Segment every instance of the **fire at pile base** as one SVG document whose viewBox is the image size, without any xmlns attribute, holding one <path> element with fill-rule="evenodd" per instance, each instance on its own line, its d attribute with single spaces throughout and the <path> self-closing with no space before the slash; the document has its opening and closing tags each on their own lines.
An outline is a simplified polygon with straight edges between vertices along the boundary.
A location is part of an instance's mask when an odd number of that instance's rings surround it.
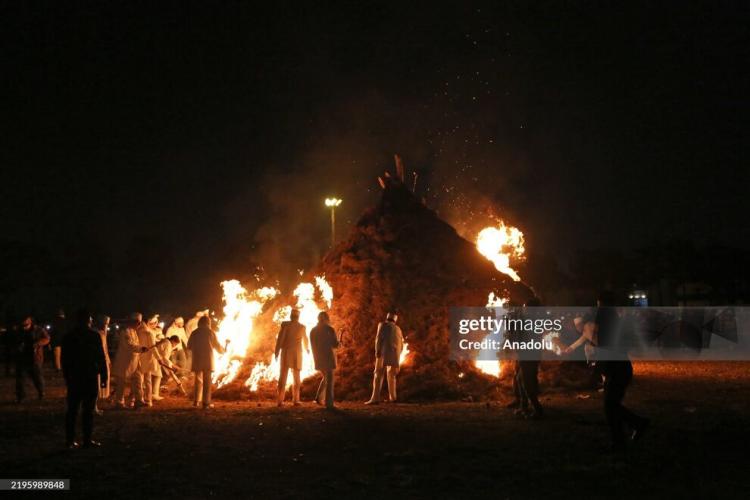
<svg viewBox="0 0 750 500">
<path fill-rule="evenodd" d="M 381 181 L 382 196 L 378 205 L 366 211 L 348 236 L 325 256 L 311 278 L 298 285 L 291 297 L 282 297 L 278 290 L 265 288 L 247 292 L 236 282 L 225 282 L 225 317 L 219 328 L 219 340 L 241 338 L 239 342 L 232 341 L 228 353 L 216 358 L 218 367 L 214 379 L 219 386 L 217 397 L 232 399 L 248 394 L 253 398 L 263 399 L 275 395 L 279 365 L 272 355 L 280 322 L 288 317 L 292 306 L 300 309 L 302 322 L 310 333 L 319 311 L 328 309 L 332 326 L 343 335 L 336 373 L 336 399 L 364 400 L 370 397 L 374 362 L 374 339 L 377 327 L 388 311 L 397 310 L 407 346 L 403 354 L 399 386 L 399 400 L 481 400 L 498 398 L 498 379 L 508 380 L 513 376 L 508 364 L 491 361 L 451 361 L 450 356 L 449 310 L 451 306 L 483 307 L 500 305 L 507 300 L 522 304 L 535 295 L 510 266 L 508 255 L 500 252 L 507 244 L 520 256 L 523 252 L 523 234 L 516 229 L 501 223 L 498 228 L 487 228 L 479 234 L 476 245 L 459 236 L 455 230 L 415 197 L 398 178 L 387 176 Z M 315 393 L 320 376 L 315 372 L 311 356 L 305 352 L 302 374 L 302 396 L 310 399 Z M 541 382 L 555 382 L 566 370 L 558 363 L 540 371 Z"/>
</svg>

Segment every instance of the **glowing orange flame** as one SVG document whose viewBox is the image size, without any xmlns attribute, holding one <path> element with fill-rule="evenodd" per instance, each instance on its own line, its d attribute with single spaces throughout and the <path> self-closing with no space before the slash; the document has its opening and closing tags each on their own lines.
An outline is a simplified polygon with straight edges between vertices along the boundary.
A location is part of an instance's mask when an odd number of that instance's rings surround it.
<svg viewBox="0 0 750 500">
<path fill-rule="evenodd" d="M 474 360 L 475 367 L 484 373 L 494 377 L 499 378 L 502 372 L 503 365 L 501 360 Z M 488 297 L 488 301 L 486 307 L 502 307 L 507 303 L 507 299 L 495 294 L 494 292 L 491 292 Z"/>
<path fill-rule="evenodd" d="M 486 227 L 479 232 L 476 242 L 476 246 L 479 252 L 494 264 L 497 270 L 510 276 L 514 281 L 520 281 L 520 277 L 515 270 L 511 268 L 510 264 L 511 258 L 518 259 L 522 257 L 525 253 L 523 233 L 518 228 L 511 226 L 506 226 L 504 222 L 500 221 L 497 227 L 490 226 Z"/>
<path fill-rule="evenodd" d="M 295 308 L 300 311 L 300 321 L 306 328 L 308 337 L 311 329 L 317 324 L 317 317 L 320 312 L 325 309 L 330 308 L 333 297 L 333 290 L 323 276 L 315 277 L 315 283 L 300 283 L 295 289 L 293 294 L 296 298 Z M 278 380 L 279 364 L 278 359 L 273 358 L 267 363 L 257 362 L 245 384 L 251 391 L 256 391 L 260 382 Z M 303 366 L 300 374 L 302 380 L 316 373 L 311 353 L 303 352 Z M 289 319 L 292 307 L 286 306 L 277 310 L 274 314 L 274 322 L 280 323 Z M 316 289 L 326 307 L 321 310 L 316 299 Z M 287 387 L 291 386 L 293 377 L 287 377 Z"/>
<path fill-rule="evenodd" d="M 400 365 L 405 365 L 411 352 L 410 352 L 408 347 L 408 343 L 404 342 L 403 347 L 403 349 L 400 355 L 399 362 Z"/>
<path fill-rule="evenodd" d="M 278 294 L 278 290 L 268 287 L 260 288 L 250 293 L 236 280 L 222 282 L 224 306 L 224 317 L 219 324 L 217 332 L 218 339 L 222 345 L 226 345 L 226 350 L 224 354 L 214 353 L 214 372 L 212 378 L 217 387 L 221 387 L 232 381 L 237 375 L 242 365 L 242 361 L 245 357 L 251 341 L 254 320 L 262 311 L 263 305 Z M 226 344 L 227 339 L 230 343 Z"/>
<path fill-rule="evenodd" d="M 280 294 L 276 288 L 264 287 L 249 292 L 236 280 L 222 282 L 224 306 L 224 318 L 218 323 L 217 336 L 221 344 L 227 346 L 224 354 L 214 353 L 214 371 L 212 380 L 220 388 L 236 378 L 254 338 L 259 334 L 254 331 L 254 321 L 261 313 L 265 304 Z M 325 305 L 324 309 L 330 308 L 333 297 L 333 290 L 323 276 L 317 276 L 314 283 L 300 283 L 293 292 L 296 299 L 295 307 L 300 310 L 300 321 L 306 326 L 308 334 L 317 323 L 317 315 L 322 309 L 318 305 L 318 300 Z M 268 363 L 259 362 L 254 366 L 250 375 L 244 384 L 254 392 L 261 381 L 272 381 L 278 379 L 279 362 L 272 358 Z M 305 378 L 315 373 L 312 356 L 304 351 L 302 377 Z M 274 311 L 273 316 L 275 322 L 280 323 L 289 318 L 292 306 L 284 306 Z M 320 299 L 316 299 L 316 290 L 319 294 Z M 263 332 L 267 335 L 272 332 Z"/>
</svg>

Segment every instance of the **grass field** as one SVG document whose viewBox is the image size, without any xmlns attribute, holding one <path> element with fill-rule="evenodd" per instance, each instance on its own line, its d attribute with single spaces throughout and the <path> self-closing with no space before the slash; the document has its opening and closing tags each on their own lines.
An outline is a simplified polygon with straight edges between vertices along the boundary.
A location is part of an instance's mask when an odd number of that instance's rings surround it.
<svg viewBox="0 0 750 500">
<path fill-rule="evenodd" d="M 109 411 L 96 420 L 95 438 L 104 443 L 100 449 L 67 451 L 63 446 L 63 388 L 59 376 L 48 374 L 48 399 L 13 405 L 13 378 L 1 380 L 0 478 L 71 478 L 73 496 L 107 498 L 320 498 L 324 497 L 473 498 L 747 498 L 749 489 L 750 363 L 698 363 L 672 364 L 638 363 L 626 404 L 634 410 L 652 418 L 651 431 L 623 457 L 610 456 L 599 392 L 556 391 L 543 394 L 548 417 L 535 422 L 518 419 L 499 402 L 467 403 L 406 403 L 368 407 L 356 402 L 341 403 L 339 412 L 328 412 L 308 402 L 299 408 L 277 408 L 269 401 L 217 401 L 214 411 L 194 410 L 185 398 L 171 396 L 150 409 Z"/>
</svg>

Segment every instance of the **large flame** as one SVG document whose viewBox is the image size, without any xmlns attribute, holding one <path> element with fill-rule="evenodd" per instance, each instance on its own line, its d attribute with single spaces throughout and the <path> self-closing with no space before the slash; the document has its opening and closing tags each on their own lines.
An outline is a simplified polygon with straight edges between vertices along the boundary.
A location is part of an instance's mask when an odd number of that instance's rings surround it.
<svg viewBox="0 0 750 500">
<path fill-rule="evenodd" d="M 485 257 L 493 263 L 498 271 L 508 275 L 515 281 L 520 281 L 520 275 L 510 266 L 511 258 L 520 259 L 525 253 L 523 233 L 518 228 L 505 225 L 504 221 L 499 221 L 498 227 L 490 226 L 486 227 L 478 233 L 476 241 L 477 250 Z M 495 377 L 500 377 L 503 367 L 502 360 L 476 360 L 475 365 L 480 371 Z M 488 297 L 487 307 L 502 307 L 508 300 L 491 292 Z"/>
<path fill-rule="evenodd" d="M 221 387 L 232 381 L 237 375 L 250 345 L 255 318 L 261 313 L 265 303 L 277 296 L 278 290 L 268 287 L 259 288 L 250 293 L 236 280 L 222 282 L 224 306 L 224 317 L 219 324 L 217 335 L 219 342 L 223 345 L 227 345 L 224 354 L 214 353 L 214 372 L 212 378 L 217 387 Z"/>
<path fill-rule="evenodd" d="M 497 360 L 475 360 L 474 363 L 476 368 L 486 374 L 499 378 L 502 372 L 503 366 L 503 362 L 499 359 Z M 488 301 L 486 307 L 490 308 L 499 307 L 503 307 L 507 302 L 507 298 L 502 297 L 491 292 L 488 297 Z M 495 350 L 491 352 L 495 355 Z"/>
<path fill-rule="evenodd" d="M 514 269 L 510 267 L 511 258 L 518 259 L 522 257 L 525 253 L 523 233 L 518 228 L 511 226 L 507 226 L 504 222 L 500 221 L 497 227 L 492 226 L 486 227 L 479 232 L 476 242 L 476 246 L 479 252 L 494 264 L 497 270 L 510 276 L 514 281 L 520 281 L 520 277 Z"/>
<path fill-rule="evenodd" d="M 322 310 L 330 308 L 333 297 L 333 290 L 322 275 L 315 278 L 315 283 L 300 283 L 293 292 L 296 301 L 295 308 L 300 311 L 300 321 L 306 328 L 308 339 L 310 331 L 317 323 L 317 316 Z M 279 359 L 271 358 L 268 363 L 258 362 L 253 368 L 250 375 L 244 384 L 252 391 L 256 391 L 260 382 L 278 380 L 280 364 Z M 303 350 L 303 366 L 301 372 L 301 379 L 304 379 L 316 373 L 312 356 L 309 352 Z M 292 306 L 285 306 L 276 311 L 274 315 L 274 321 L 278 324 L 289 319 L 292 310 Z M 319 293 L 320 299 L 325 306 L 321 308 L 316 297 L 316 289 Z M 293 382 L 292 377 L 287 377 L 287 387 L 291 386 Z"/>
<path fill-rule="evenodd" d="M 212 379 L 219 388 L 236 379 L 254 339 L 259 333 L 254 331 L 254 322 L 261 313 L 266 303 L 279 295 L 279 290 L 269 287 L 260 288 L 249 292 L 236 280 L 222 282 L 224 306 L 224 317 L 219 323 L 217 334 L 218 339 L 222 345 L 227 345 L 224 354 L 214 353 L 214 371 Z M 317 316 L 320 311 L 330 308 L 333 297 L 333 290 L 323 276 L 317 276 L 314 283 L 300 283 L 293 292 L 295 299 L 295 307 L 300 310 L 300 322 L 305 325 L 308 334 L 317 323 Z M 257 362 L 245 384 L 253 391 L 257 390 L 259 382 L 278 380 L 279 361 L 271 358 L 268 363 Z M 302 379 L 315 373 L 312 357 L 308 352 L 303 352 L 303 360 Z M 291 306 L 283 306 L 273 312 L 274 321 L 278 324 L 290 318 Z M 271 335 L 277 332 L 263 332 L 264 335 Z M 289 376 L 289 386 L 293 382 Z M 319 307 L 319 303 L 324 304 L 323 308 Z"/>
</svg>

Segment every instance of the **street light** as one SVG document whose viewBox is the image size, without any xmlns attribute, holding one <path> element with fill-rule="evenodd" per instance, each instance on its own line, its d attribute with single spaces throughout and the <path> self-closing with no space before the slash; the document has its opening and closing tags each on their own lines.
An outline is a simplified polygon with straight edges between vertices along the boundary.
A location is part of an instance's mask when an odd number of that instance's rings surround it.
<svg viewBox="0 0 750 500">
<path fill-rule="evenodd" d="M 331 247 L 335 246 L 335 208 L 339 206 L 342 202 L 342 200 L 334 197 L 335 198 L 325 198 L 325 206 L 331 208 Z"/>
</svg>

